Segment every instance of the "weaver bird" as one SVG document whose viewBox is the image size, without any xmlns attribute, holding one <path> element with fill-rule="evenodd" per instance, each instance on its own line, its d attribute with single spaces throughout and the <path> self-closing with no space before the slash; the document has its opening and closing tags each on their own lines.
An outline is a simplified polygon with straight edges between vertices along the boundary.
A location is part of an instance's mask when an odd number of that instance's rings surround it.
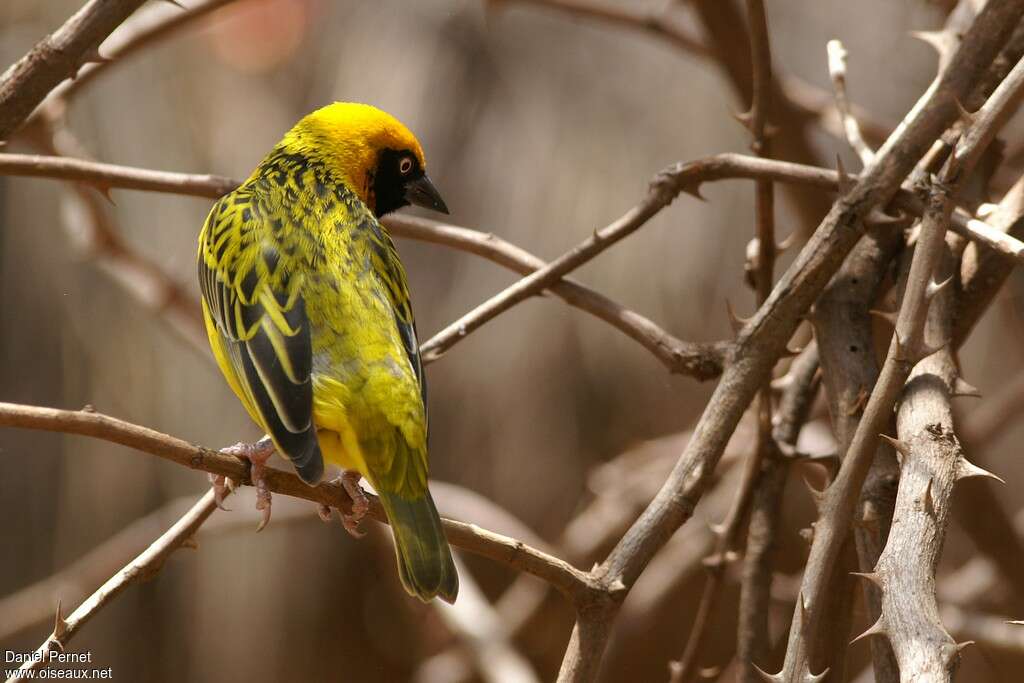
<svg viewBox="0 0 1024 683">
<path fill-rule="evenodd" d="M 227 451 L 250 459 L 264 525 L 269 518 L 270 497 L 263 480 L 264 463 L 275 450 L 291 461 L 302 480 L 313 486 L 322 479 L 325 461 L 343 468 L 342 482 L 354 501 L 352 513 L 343 519 L 352 534 L 368 503 L 357 482 L 364 477 L 378 493 L 393 530 L 400 578 L 407 592 L 427 602 L 436 596 L 453 603 L 458 589 L 458 577 L 436 508 L 428 489 L 426 388 L 405 272 L 391 238 L 377 218 L 411 203 L 447 213 L 444 201 L 426 174 L 424 154 L 415 136 L 393 116 L 365 104 L 335 103 L 309 114 L 294 126 L 239 188 L 216 201 L 199 236 L 198 267 L 204 317 L 212 350 L 228 384 L 267 438 L 254 445 L 240 444 Z"/>
</svg>

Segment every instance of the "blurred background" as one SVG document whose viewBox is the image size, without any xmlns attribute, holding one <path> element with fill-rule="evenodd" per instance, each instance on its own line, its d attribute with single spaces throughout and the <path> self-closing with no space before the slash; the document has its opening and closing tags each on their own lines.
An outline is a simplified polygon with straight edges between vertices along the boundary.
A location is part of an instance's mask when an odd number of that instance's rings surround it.
<svg viewBox="0 0 1024 683">
<path fill-rule="evenodd" d="M 239 0 L 104 73 L 74 97 L 66 118 L 85 155 L 112 163 L 244 178 L 296 119 L 333 100 L 365 101 L 395 114 L 418 135 L 455 224 L 487 230 L 550 260 L 640 201 L 652 175 L 670 163 L 725 151 L 747 151 L 750 136 L 731 116 L 747 107 L 719 65 L 645 34 L 509 0 Z M 545 543 L 586 569 L 600 559 L 657 489 L 712 388 L 669 372 L 633 340 L 556 299 L 532 299 L 485 326 L 429 368 L 433 478 L 460 486 L 437 496 L 442 512 Z M 257 536 L 251 494 L 236 495 L 199 536 L 199 550 L 176 552 L 156 580 L 132 588 L 88 625 L 72 644 L 123 681 L 436 681 L 481 680 L 470 649 L 448 615 L 408 599 L 399 587 L 386 531 L 374 528 L 362 542 L 318 520 L 311 506 L 276 496 L 274 521 Z M 102 411 L 212 448 L 259 437 L 208 355 L 132 296 L 90 251 L 80 228 L 83 201 L 58 181 L 4 177 L 0 187 L 0 400 Z M 72 565 L 140 519 L 138 535 L 115 556 L 33 594 L 47 606 L 41 619 L 23 617 L 24 602 L 0 602 L 0 649 L 32 650 L 47 636 L 58 598 L 68 610 L 163 530 L 207 485 L 205 475 L 87 438 L 3 430 L 0 438 L 0 600 Z M 705 185 L 706 203 L 684 195 L 645 228 L 580 271 L 579 279 L 690 341 L 730 338 L 726 299 L 742 316 L 753 309 L 753 294 L 743 283 L 744 252 L 753 230 L 751 186 L 744 181 Z M 828 94 L 825 42 L 840 37 L 848 47 L 850 97 L 886 129 L 895 126 L 935 75 L 935 52 L 908 32 L 941 27 L 948 6 L 920 1 L 804 2 L 767 2 L 776 70 Z M 704 578 L 698 561 L 710 543 L 706 523 L 722 519 L 735 489 L 734 462 L 750 451 L 742 428 L 722 465 L 722 481 L 635 587 L 622 614 L 602 675 L 605 681 L 660 681 L 684 647 Z M 117 190 L 98 207 L 128 248 L 157 264 L 196 302 L 195 240 L 210 200 Z M 401 240 L 423 339 L 516 279 L 496 265 L 447 248 Z M 519 626 L 512 640 L 536 681 L 553 679 L 572 626 L 571 609 L 524 578 L 499 604 L 499 616 Z M 963 350 L 964 375 L 987 395 L 1023 367 L 1018 295 L 1004 292 Z M 82 5 L 74 0 L 7 0 L 0 4 L 0 62 L 10 64 Z M 806 545 L 796 532 L 813 518 L 809 496 L 795 484 L 787 496 L 773 629 L 784 641 Z M 997 492 L 1010 515 L 1020 508 L 1021 463 L 1013 445 L 1024 431 L 1012 425 L 986 446 L 984 462 L 1011 483 Z M 1016 680 L 1024 650 L 983 644 L 965 652 L 963 680 Z M 736 582 L 728 581 L 704 664 L 727 664 L 733 648 Z M 466 555 L 462 559 L 488 599 L 496 600 L 516 579 L 505 567 Z M 805 162 L 858 164 L 826 126 L 814 126 Z M 949 533 L 942 572 L 964 569 L 975 553 L 968 537 L 954 524 Z M 813 229 L 812 216 L 779 193 L 779 236 Z M 974 604 L 1012 615 L 1010 599 L 992 582 Z M 463 490 L 473 491 L 521 521 L 472 517 L 485 508 Z M 684 6 L 677 22 L 700 38 L 704 27 Z M 806 431 L 827 451 L 828 424 L 819 420 Z M 864 667 L 869 649 L 862 642 L 851 649 L 852 672 Z M 660 13 L 667 2 L 605 2 Z M 590 525 L 566 526 L 583 511 Z M 159 16 L 181 10 L 155 2 Z M 35 151 L 16 142 L 9 151 Z"/>
</svg>

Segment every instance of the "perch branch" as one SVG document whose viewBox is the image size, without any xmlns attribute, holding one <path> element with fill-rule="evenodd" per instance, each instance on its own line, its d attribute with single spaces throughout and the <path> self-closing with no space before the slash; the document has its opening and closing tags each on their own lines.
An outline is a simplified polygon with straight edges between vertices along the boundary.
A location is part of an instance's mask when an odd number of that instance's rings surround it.
<svg viewBox="0 0 1024 683">
<path fill-rule="evenodd" d="M 239 458 L 201 447 L 162 433 L 90 410 L 71 411 L 7 403 L 0 403 L 0 426 L 75 434 L 105 440 L 166 459 L 188 468 L 226 477 L 245 485 L 251 485 L 248 464 Z M 584 604 L 605 591 L 590 576 L 559 559 L 516 540 L 467 523 L 445 519 L 444 526 L 447 536 L 454 545 L 542 579 L 560 590 L 575 603 Z M 266 476 L 268 490 L 349 511 L 351 500 L 340 483 L 329 482 L 313 487 L 306 485 L 293 473 L 267 467 Z M 370 517 L 381 523 L 386 523 L 386 517 L 376 497 L 371 497 Z"/>
</svg>

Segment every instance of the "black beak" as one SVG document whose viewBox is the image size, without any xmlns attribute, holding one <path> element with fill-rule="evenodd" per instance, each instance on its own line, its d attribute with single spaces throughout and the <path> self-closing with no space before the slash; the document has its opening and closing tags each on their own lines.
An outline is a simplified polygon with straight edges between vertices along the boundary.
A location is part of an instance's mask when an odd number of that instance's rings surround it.
<svg viewBox="0 0 1024 683">
<path fill-rule="evenodd" d="M 424 174 L 423 176 L 406 184 L 404 196 L 407 201 L 411 204 L 447 214 L 449 211 L 437 188 L 433 185 L 429 178 Z"/>
</svg>

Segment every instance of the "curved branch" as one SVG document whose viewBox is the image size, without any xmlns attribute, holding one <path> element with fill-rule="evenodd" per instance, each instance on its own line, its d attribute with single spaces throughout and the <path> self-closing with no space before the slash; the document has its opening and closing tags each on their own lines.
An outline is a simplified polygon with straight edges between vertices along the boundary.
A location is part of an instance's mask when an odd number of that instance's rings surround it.
<svg viewBox="0 0 1024 683">
<path fill-rule="evenodd" d="M 228 477 L 241 484 L 250 485 L 249 465 L 239 458 L 199 446 L 154 430 L 99 413 L 89 408 L 73 411 L 0 402 L 0 426 L 75 434 L 105 440 L 160 457 L 191 469 Z M 585 604 L 604 590 L 589 574 L 573 567 L 566 562 L 516 540 L 461 521 L 443 519 L 444 527 L 449 540 L 458 547 L 538 577 L 557 588 L 576 604 Z M 313 487 L 306 485 L 293 473 L 267 467 L 265 480 L 270 491 L 350 511 L 351 499 L 340 484 L 329 482 Z M 371 497 L 370 517 L 381 523 L 387 522 L 383 509 L 375 497 Z"/>
</svg>

